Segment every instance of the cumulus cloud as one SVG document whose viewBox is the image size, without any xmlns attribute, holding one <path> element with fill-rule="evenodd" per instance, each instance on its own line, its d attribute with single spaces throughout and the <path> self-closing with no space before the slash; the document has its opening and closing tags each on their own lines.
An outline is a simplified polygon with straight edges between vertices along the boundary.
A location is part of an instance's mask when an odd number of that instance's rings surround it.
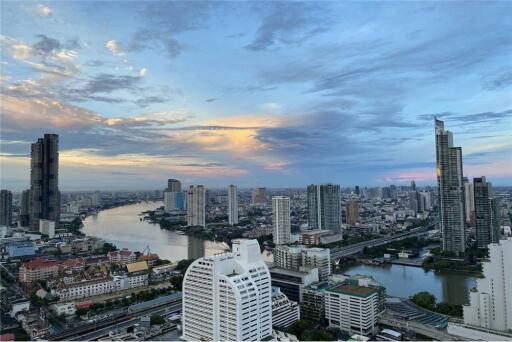
<svg viewBox="0 0 512 342">
<path fill-rule="evenodd" d="M 36 11 L 40 16 L 45 17 L 49 17 L 53 14 L 52 13 L 51 9 L 47 6 L 42 4 L 38 4 L 36 7 Z"/>
<path fill-rule="evenodd" d="M 113 55 L 116 56 L 122 57 L 126 57 L 126 55 L 119 45 L 116 40 L 110 40 L 106 42 L 105 47 L 109 50 L 110 50 Z"/>
</svg>

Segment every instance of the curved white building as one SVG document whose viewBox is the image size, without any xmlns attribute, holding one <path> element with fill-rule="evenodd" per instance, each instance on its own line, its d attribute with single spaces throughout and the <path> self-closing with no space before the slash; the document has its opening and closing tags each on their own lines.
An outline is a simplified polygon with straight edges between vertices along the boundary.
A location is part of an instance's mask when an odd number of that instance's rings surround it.
<svg viewBox="0 0 512 342">
<path fill-rule="evenodd" d="M 182 314 L 183 332 L 183 339 L 190 341 L 206 340 L 221 341 L 256 341 L 272 336 L 272 313 L 271 280 L 269 271 L 261 257 L 259 243 L 255 240 L 241 240 L 233 240 L 232 253 L 200 258 L 192 263 L 186 272 L 183 283 L 183 310 Z"/>
</svg>

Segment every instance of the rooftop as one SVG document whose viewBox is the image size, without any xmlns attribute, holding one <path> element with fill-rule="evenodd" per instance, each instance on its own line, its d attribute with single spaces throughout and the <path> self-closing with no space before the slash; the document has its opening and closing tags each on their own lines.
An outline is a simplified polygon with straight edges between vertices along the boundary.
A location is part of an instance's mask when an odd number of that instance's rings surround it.
<svg viewBox="0 0 512 342">
<path fill-rule="evenodd" d="M 355 285 L 345 284 L 339 284 L 341 285 L 336 285 L 332 287 L 327 291 L 332 292 L 336 292 L 354 296 L 363 297 L 367 297 L 375 293 L 378 293 L 378 290 L 374 288 Z"/>
<path fill-rule="evenodd" d="M 34 269 L 38 268 L 45 267 L 57 266 L 59 264 L 55 261 L 39 258 L 38 258 L 27 262 L 23 263 L 23 266 L 28 269 Z"/>
</svg>

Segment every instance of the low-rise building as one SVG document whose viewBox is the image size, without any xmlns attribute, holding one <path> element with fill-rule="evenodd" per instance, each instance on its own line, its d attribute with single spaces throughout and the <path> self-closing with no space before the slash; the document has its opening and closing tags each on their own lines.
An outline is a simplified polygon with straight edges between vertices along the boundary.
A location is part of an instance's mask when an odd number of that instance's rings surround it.
<svg viewBox="0 0 512 342">
<path fill-rule="evenodd" d="M 57 262 L 40 258 L 37 258 L 22 264 L 19 270 L 19 278 L 20 282 L 28 283 L 40 280 L 46 280 L 54 278 L 58 276 L 59 271 L 59 267 Z"/>
<path fill-rule="evenodd" d="M 12 307 L 11 306 L 10 316 L 14 318 L 18 313 L 31 310 L 30 309 L 30 301 L 27 299 L 20 299 L 16 300 L 11 303 Z"/>
<path fill-rule="evenodd" d="M 27 241 L 23 241 L 21 242 L 13 242 L 9 243 L 7 247 L 7 251 L 9 258 L 15 258 L 35 255 L 35 246 L 33 242 Z"/>
<path fill-rule="evenodd" d="M 291 270 L 275 267 L 270 269 L 271 279 L 272 286 L 279 287 L 282 292 L 291 300 L 300 303 L 301 301 L 304 288 L 313 283 L 318 282 L 318 268 L 305 268 L 301 267 L 300 270 Z"/>
<path fill-rule="evenodd" d="M 53 310 L 57 316 L 63 316 L 61 315 L 67 316 L 74 315 L 76 312 L 76 308 L 75 303 L 71 302 L 67 302 L 69 303 L 58 303 L 51 305 L 52 312 Z"/>
<path fill-rule="evenodd" d="M 39 231 L 41 234 L 46 236 L 51 239 L 55 237 L 55 221 L 43 219 L 39 219 Z"/>
<path fill-rule="evenodd" d="M 325 291 L 325 313 L 327 321 L 330 327 L 335 327 L 352 334 L 356 333 L 367 336 L 374 335 L 377 331 L 377 322 L 380 311 L 380 305 L 379 290 L 375 288 L 350 284 L 345 282 L 329 288 Z"/>
<path fill-rule="evenodd" d="M 320 281 L 325 281 L 329 277 L 331 273 L 330 250 L 325 248 L 310 248 L 300 245 L 293 246 L 279 245 L 274 250 L 274 265 L 280 268 L 292 270 L 298 270 L 302 267 L 314 268 L 318 268 L 319 278 Z"/>
</svg>

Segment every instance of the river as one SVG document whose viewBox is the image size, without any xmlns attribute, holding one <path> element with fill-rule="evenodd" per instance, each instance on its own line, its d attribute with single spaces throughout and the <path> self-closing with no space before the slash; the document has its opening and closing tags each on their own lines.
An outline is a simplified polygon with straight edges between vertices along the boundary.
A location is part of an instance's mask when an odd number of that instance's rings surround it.
<svg viewBox="0 0 512 342">
<path fill-rule="evenodd" d="M 84 221 L 84 226 L 82 230 L 85 234 L 98 237 L 115 244 L 119 248 L 128 248 L 135 251 L 143 251 L 148 245 L 152 253 L 156 253 L 162 258 L 174 261 L 190 258 L 196 258 L 223 252 L 229 248 L 226 243 L 220 242 L 208 241 L 195 237 L 177 234 L 171 231 L 160 229 L 159 225 L 152 224 L 145 221 L 140 221 L 139 213 L 162 206 L 162 202 L 142 202 L 101 211 L 96 215 L 87 217 Z M 398 265 L 371 266 L 367 265 L 359 265 L 340 270 L 344 273 L 352 275 L 357 274 L 364 274 L 371 275 L 385 286 L 389 295 L 397 296 L 406 298 L 420 291 L 427 291 L 435 295 L 437 300 L 453 304 L 466 304 L 469 289 L 475 286 L 475 279 L 461 274 L 425 272 L 422 268 Z M 272 257 L 268 255 L 264 255 L 265 260 L 271 261 Z"/>
<path fill-rule="evenodd" d="M 84 226 L 82 232 L 90 236 L 95 236 L 103 239 L 108 242 L 115 244 L 118 248 L 128 248 L 134 251 L 143 251 L 148 245 L 151 253 L 157 253 L 161 258 L 173 261 L 178 261 L 182 259 L 197 258 L 207 255 L 213 255 L 229 249 L 229 246 L 223 242 L 218 242 L 203 240 L 199 238 L 185 235 L 181 235 L 171 231 L 160 229 L 159 225 L 140 220 L 139 214 L 144 211 L 151 210 L 162 206 L 162 202 L 142 202 L 138 203 L 100 211 L 97 215 L 87 216 L 83 222 Z"/>
<path fill-rule="evenodd" d="M 376 280 L 386 287 L 387 293 L 389 295 L 406 298 L 420 291 L 427 291 L 435 295 L 438 302 L 445 302 L 451 304 L 468 304 L 468 299 L 469 289 L 475 286 L 476 282 L 475 278 L 461 274 L 442 272 L 425 271 L 424 268 L 391 264 L 387 264 L 383 266 L 359 265 L 346 268 L 341 272 L 351 275 L 360 274 L 371 275 Z"/>
</svg>

